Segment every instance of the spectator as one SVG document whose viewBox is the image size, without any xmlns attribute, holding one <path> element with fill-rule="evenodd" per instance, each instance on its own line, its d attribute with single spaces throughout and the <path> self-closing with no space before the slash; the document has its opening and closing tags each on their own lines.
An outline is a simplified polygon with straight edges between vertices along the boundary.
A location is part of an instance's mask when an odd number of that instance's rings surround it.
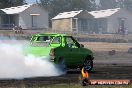
<svg viewBox="0 0 132 88">
<path fill-rule="evenodd" d="M 18 27 L 14 25 L 13 24 L 13 29 L 14 33 L 18 33 Z"/>
<path fill-rule="evenodd" d="M 19 26 L 19 33 L 22 33 L 23 34 L 22 28 L 23 27 Z"/>
</svg>

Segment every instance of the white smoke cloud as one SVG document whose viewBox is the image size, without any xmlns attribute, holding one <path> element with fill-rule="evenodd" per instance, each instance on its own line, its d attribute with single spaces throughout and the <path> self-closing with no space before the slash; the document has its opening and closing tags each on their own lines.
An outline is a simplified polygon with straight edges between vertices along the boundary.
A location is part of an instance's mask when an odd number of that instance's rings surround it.
<svg viewBox="0 0 132 88">
<path fill-rule="evenodd" d="M 42 57 L 38 58 L 32 55 L 24 56 L 23 52 L 22 48 L 23 50 L 23 44 L 19 44 L 21 43 L 18 41 L 14 41 L 16 40 L 12 41 L 16 43 L 10 43 L 6 41 L 6 43 L 3 43 L 3 41 L 0 41 L 0 79 L 20 79 L 32 77 L 38 77 L 43 76 L 41 77 L 50 76 L 58 76 L 64 73 L 58 69 L 53 63 L 49 61 L 47 57 Z"/>
</svg>

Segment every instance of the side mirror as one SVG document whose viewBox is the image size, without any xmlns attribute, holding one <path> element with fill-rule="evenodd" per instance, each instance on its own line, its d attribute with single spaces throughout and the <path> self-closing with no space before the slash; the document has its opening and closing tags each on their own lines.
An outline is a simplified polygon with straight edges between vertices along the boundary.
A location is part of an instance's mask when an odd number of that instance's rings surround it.
<svg viewBox="0 0 132 88">
<path fill-rule="evenodd" d="M 80 47 L 84 47 L 84 45 L 82 44 L 80 44 Z"/>
</svg>

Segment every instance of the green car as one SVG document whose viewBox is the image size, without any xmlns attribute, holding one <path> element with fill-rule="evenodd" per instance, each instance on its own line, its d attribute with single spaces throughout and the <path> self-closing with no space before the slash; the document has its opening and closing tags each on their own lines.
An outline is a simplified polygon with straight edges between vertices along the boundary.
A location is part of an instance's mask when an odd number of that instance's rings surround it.
<svg viewBox="0 0 132 88">
<path fill-rule="evenodd" d="M 94 59 L 92 51 L 86 48 L 84 48 L 84 45 L 80 44 L 71 36 L 64 34 L 50 33 L 46 33 L 44 34 L 39 34 L 33 35 L 30 41 L 30 46 L 26 48 L 25 53 L 28 54 L 32 54 L 39 57 L 44 56 L 48 57 L 50 61 L 55 63 L 56 64 L 60 65 L 61 68 L 66 69 L 70 69 L 81 68 L 85 66 L 89 72 L 90 71 L 91 71 L 93 67 L 93 59 Z"/>
</svg>

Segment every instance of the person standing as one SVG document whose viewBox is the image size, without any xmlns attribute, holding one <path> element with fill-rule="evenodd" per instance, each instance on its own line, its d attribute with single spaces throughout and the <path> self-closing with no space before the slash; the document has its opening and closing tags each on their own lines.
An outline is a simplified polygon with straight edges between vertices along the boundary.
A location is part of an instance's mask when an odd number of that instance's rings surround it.
<svg viewBox="0 0 132 88">
<path fill-rule="evenodd" d="M 23 27 L 19 26 L 19 33 L 22 33 L 23 34 L 22 28 Z"/>
</svg>

